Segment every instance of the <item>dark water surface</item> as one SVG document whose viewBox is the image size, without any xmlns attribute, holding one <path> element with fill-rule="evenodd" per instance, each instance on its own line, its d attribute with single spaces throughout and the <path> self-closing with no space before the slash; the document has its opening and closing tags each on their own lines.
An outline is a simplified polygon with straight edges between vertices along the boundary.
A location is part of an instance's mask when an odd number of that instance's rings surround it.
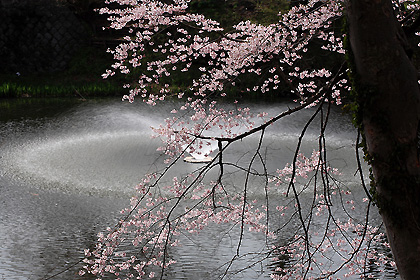
<svg viewBox="0 0 420 280">
<path fill-rule="evenodd" d="M 54 100 L 22 100 L 0 101 L 0 279 L 42 279 L 53 275 L 66 268 L 72 268 L 52 279 L 78 279 L 77 274 L 80 266 L 70 267 L 83 256 L 83 249 L 93 246 L 98 232 L 115 224 L 120 209 L 127 206 L 134 187 L 144 174 L 163 166 L 163 159 L 156 150 L 160 143 L 150 138 L 151 134 L 150 126 L 157 126 L 168 111 L 170 104 L 166 107 L 150 108 L 140 103 L 131 104 L 117 100 L 94 100 L 83 102 L 75 100 L 58 99 Z M 228 231 L 226 227 L 213 226 L 198 235 L 186 235 L 181 237 L 184 246 L 174 248 L 171 253 L 178 262 L 168 273 L 168 279 L 217 279 L 224 269 L 218 269 L 235 254 L 237 238 L 235 231 Z M 359 188 L 355 176 L 354 149 L 352 145 L 355 135 L 348 118 L 337 111 L 335 122 L 331 124 L 329 133 L 330 151 L 329 157 L 332 164 L 344 170 L 341 180 L 351 188 Z M 280 123 L 267 132 L 266 140 L 268 157 L 266 163 L 280 169 L 291 159 L 300 129 L 310 116 L 310 112 Z M 262 265 L 236 275 L 231 275 L 231 279 L 270 279 L 266 261 Z M 265 236 L 249 234 L 243 244 L 243 251 L 250 250 L 257 251 L 265 246 Z M 237 150 L 227 151 L 227 158 L 252 149 L 257 142 L 257 138 L 244 141 Z M 309 139 L 303 144 L 303 149 L 309 152 L 316 147 L 317 139 L 309 130 Z M 274 105 L 260 104 L 254 106 L 259 110 L 271 111 L 286 108 L 287 104 Z M 180 163 L 173 173 L 182 174 L 197 167 L 187 163 Z M 257 198 L 263 195 L 261 190 L 256 189 L 250 193 Z M 394 279 L 395 271 L 390 271 L 383 278 Z M 232 186 L 241 179 L 231 175 Z M 238 263 L 237 268 L 247 265 L 247 260 Z"/>
</svg>

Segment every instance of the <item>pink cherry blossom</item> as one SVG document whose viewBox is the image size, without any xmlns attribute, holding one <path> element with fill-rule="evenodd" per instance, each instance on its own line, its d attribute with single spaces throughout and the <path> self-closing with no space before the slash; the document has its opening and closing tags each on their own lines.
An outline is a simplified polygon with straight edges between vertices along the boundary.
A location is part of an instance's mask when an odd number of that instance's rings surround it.
<svg viewBox="0 0 420 280">
<path fill-rule="evenodd" d="M 342 1 L 309 0 L 307 4 L 295 6 L 278 14 L 278 22 L 264 25 L 249 21 L 239 22 L 228 32 L 216 21 L 188 10 L 189 0 L 160 1 L 156 0 L 106 0 L 113 8 L 103 8 L 98 12 L 109 15 L 110 28 L 127 30 L 128 34 L 120 45 L 107 51 L 114 55 L 115 63 L 103 75 L 104 79 L 117 73 L 128 74 L 135 68 L 143 69 L 134 82 L 126 87 L 131 91 L 122 98 L 131 101 L 140 100 L 152 106 L 168 100 L 176 99 L 170 116 L 153 128 L 154 137 L 162 141 L 158 150 L 165 158 L 166 168 L 146 175 L 136 187 L 136 193 L 117 225 L 99 234 L 95 247 L 85 250 L 84 267 L 78 275 L 89 273 L 100 279 L 106 275 L 124 275 L 128 279 L 159 278 L 167 268 L 176 262 L 168 252 L 168 247 L 181 245 L 178 237 L 184 233 L 197 234 L 210 224 L 229 224 L 240 229 L 236 255 L 232 256 L 232 263 L 240 254 L 243 238 L 251 232 L 267 236 L 266 248 L 258 253 L 260 257 L 278 264 L 271 273 L 271 279 L 333 279 L 340 272 L 339 279 L 352 277 L 369 278 L 374 276 L 366 270 L 367 263 L 375 263 L 379 268 L 396 265 L 387 255 L 377 249 L 387 245 L 382 231 L 369 220 L 372 209 L 371 197 L 358 198 L 339 181 L 341 172 L 329 164 L 325 133 L 331 106 L 342 103 L 342 97 L 350 91 L 344 60 L 344 36 L 336 24 L 344 12 Z M 262 146 L 267 132 L 275 122 L 311 107 L 314 113 L 296 140 L 294 155 L 286 166 L 267 167 Z M 219 103 L 218 99 L 229 95 L 229 88 L 237 86 L 244 77 L 253 80 L 253 85 L 242 90 L 263 95 L 269 92 L 278 93 L 279 86 L 287 88 L 296 100 L 296 105 L 279 112 L 255 112 L 236 99 L 230 107 Z M 317 116 L 321 121 L 318 138 L 318 149 L 309 154 L 303 153 L 301 145 L 307 128 Z M 172 170 L 188 154 L 204 157 L 212 156 L 209 162 L 183 174 L 173 175 Z M 315 40 L 320 51 L 339 58 L 335 65 L 310 65 L 306 58 L 314 46 L 309 44 Z M 225 158 L 234 147 L 253 137 L 258 139 L 257 144 L 249 153 L 249 158 L 230 162 Z M 196 77 L 186 76 L 188 89 L 182 90 L 170 86 L 167 82 L 176 70 L 179 75 L 198 69 Z M 398 18 L 403 19 L 402 13 L 419 9 L 419 3 L 408 1 L 394 1 Z M 264 196 L 256 199 L 249 194 L 255 178 L 260 179 Z M 229 185 L 229 176 L 241 172 L 242 183 L 233 192 Z M 289 240 L 278 240 L 278 232 L 284 229 L 291 231 Z M 133 246 L 138 254 L 119 251 L 122 246 Z M 301 198 L 302 194 L 311 197 L 305 205 Z M 398 4 L 405 4 L 406 11 L 401 11 Z M 336 210 L 344 214 L 337 217 Z M 361 219 L 357 213 L 365 213 Z M 273 192 L 276 199 L 269 198 Z"/>
</svg>

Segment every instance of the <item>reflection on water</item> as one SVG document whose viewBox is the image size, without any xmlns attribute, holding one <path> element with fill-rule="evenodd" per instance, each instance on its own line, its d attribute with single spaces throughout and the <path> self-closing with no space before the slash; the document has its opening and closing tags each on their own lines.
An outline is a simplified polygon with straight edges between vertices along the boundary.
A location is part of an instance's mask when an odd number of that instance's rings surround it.
<svg viewBox="0 0 420 280">
<path fill-rule="evenodd" d="M 27 104 L 10 103 L 10 110 L 5 110 L 0 119 L 0 228 L 0 279 L 39 279 L 53 275 L 77 262 L 83 255 L 83 249 L 93 246 L 98 232 L 115 224 L 119 211 L 127 205 L 133 188 L 146 172 L 161 169 L 164 160 L 156 152 L 159 142 L 150 138 L 150 126 L 156 126 L 168 110 L 147 107 L 142 104 L 131 104 L 118 101 L 58 102 L 52 105 L 34 102 Z M 238 238 L 238 228 L 231 230 L 230 226 L 214 225 L 197 235 L 181 235 L 182 247 L 171 248 L 171 253 L 178 262 L 167 271 L 168 279 L 216 279 L 225 272 L 226 265 L 236 253 Z M 274 169 L 283 167 L 293 154 L 296 136 L 308 117 L 308 115 L 286 120 L 274 126 L 267 133 L 265 142 L 268 165 Z M 339 120 L 330 127 L 330 148 L 329 159 L 335 166 L 346 169 L 341 178 L 343 182 L 355 185 L 352 140 L 354 133 L 347 119 Z M 268 261 L 255 265 L 252 269 L 233 275 L 227 275 L 229 279 L 269 279 L 270 268 Z M 257 234 L 248 234 L 243 244 L 242 252 L 263 250 L 266 237 Z M 240 153 L 245 158 L 250 156 L 245 152 L 254 148 L 258 139 L 243 140 L 240 147 L 227 151 L 226 158 L 235 157 Z M 53 279 L 77 279 L 78 265 Z M 310 134 L 302 148 L 310 154 L 316 142 L 316 134 L 312 138 Z M 233 271 L 238 270 L 252 262 L 254 256 L 249 255 L 232 267 Z M 197 166 L 181 162 L 174 174 L 184 173 Z M 231 174 L 225 181 L 235 186 L 241 181 L 240 175 Z M 258 109 L 275 110 L 284 105 L 255 105 Z M 257 199 L 264 193 L 257 187 L 251 194 Z M 386 277 L 392 278 L 395 274 L 392 269 Z"/>
<path fill-rule="evenodd" d="M 3 180 L 0 183 L 2 195 L 0 219 L 1 223 L 0 232 L 0 278 L 5 279 L 37 279 L 55 272 L 70 265 L 82 256 L 81 248 L 91 247 L 97 233 L 107 225 L 109 217 L 115 216 L 115 211 L 126 203 L 125 201 L 105 199 L 77 195 L 53 193 L 16 185 L 11 185 Z M 71 270 L 56 279 L 72 279 L 77 270 Z"/>
</svg>

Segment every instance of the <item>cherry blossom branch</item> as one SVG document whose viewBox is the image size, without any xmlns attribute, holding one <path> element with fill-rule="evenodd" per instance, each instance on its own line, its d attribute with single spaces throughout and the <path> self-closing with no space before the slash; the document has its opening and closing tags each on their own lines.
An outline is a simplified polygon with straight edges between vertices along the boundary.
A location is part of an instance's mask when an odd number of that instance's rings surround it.
<svg viewBox="0 0 420 280">
<path fill-rule="evenodd" d="M 364 242 L 367 232 L 368 225 L 369 219 L 369 215 L 370 211 L 371 201 L 369 201 L 368 204 L 366 213 L 365 217 L 365 221 L 361 239 L 358 244 L 358 248 L 354 249 L 349 258 L 348 258 L 343 262 L 341 264 L 337 269 L 328 273 L 328 274 L 318 278 L 316 278 L 317 280 L 320 279 L 325 279 L 335 274 L 340 271 L 343 267 L 351 261 L 359 251 L 362 245 L 363 245 L 363 240 Z"/>
<path fill-rule="evenodd" d="M 246 175 L 243 192 L 243 204 L 242 211 L 241 228 L 238 245 L 237 247 L 236 254 L 239 255 L 240 245 L 241 247 L 243 237 L 244 229 L 244 220 L 245 212 L 247 201 L 247 189 L 249 181 L 250 171 L 253 164 L 257 156 L 259 155 L 261 147 L 264 137 L 264 133 L 265 129 L 261 130 L 261 135 L 258 143 L 258 147 L 257 147 L 255 152 L 248 165 L 248 169 L 247 170 Z"/>
<path fill-rule="evenodd" d="M 330 94 L 332 88 L 342 77 L 345 72 L 346 66 L 344 62 L 337 73 L 328 85 L 326 86 L 315 95 L 306 99 L 305 101 L 293 108 L 289 108 L 288 110 L 283 112 L 272 118 L 268 121 L 256 127 L 238 135 L 234 137 L 224 137 L 196 135 L 191 135 L 200 139 L 209 140 L 214 140 L 231 143 L 242 139 L 248 136 L 256 133 L 266 128 L 272 124 L 286 116 L 290 115 L 303 109 L 306 108 L 316 102 L 323 99 L 326 95 Z"/>
<path fill-rule="evenodd" d="M 246 226 L 251 230 L 265 232 L 265 249 L 255 253 L 260 259 L 254 259 L 242 269 L 249 268 L 276 254 L 287 258 L 290 263 L 286 270 L 278 266 L 272 276 L 276 280 L 276 272 L 285 273 L 284 280 L 297 277 L 326 279 L 358 258 L 369 253 L 362 246 L 368 242 L 368 247 L 376 242 L 375 230 L 368 224 L 370 201 L 367 206 L 366 218 L 363 225 L 353 222 L 351 211 L 346 209 L 345 195 L 349 195 L 332 176 L 335 171 L 329 166 L 325 133 L 329 120 L 332 103 L 340 104 L 340 95 L 348 90 L 345 79 L 346 63 L 342 63 L 338 71 L 315 67 L 303 59 L 312 40 L 322 41 L 320 48 L 323 52 L 343 54 L 342 35 L 334 29 L 334 21 L 342 15 L 341 1 L 322 1 L 310 0 L 307 5 L 301 5 L 279 14 L 279 22 L 264 26 L 246 21 L 238 23 L 231 32 L 225 32 L 218 22 L 197 14 L 187 12 L 189 0 L 175 0 L 171 3 L 151 0 L 108 0 L 122 5 L 120 9 L 101 11 L 110 15 L 111 27 L 115 29 L 129 29 L 125 41 L 112 52 L 117 61 L 105 76 L 118 71 L 128 74 L 132 68 L 140 67 L 136 86 L 127 97 L 131 102 L 136 94 L 149 104 L 154 105 L 168 97 L 176 95 L 186 101 L 171 111 L 173 117 L 165 119 L 165 124 L 153 129 L 165 145 L 159 149 L 166 156 L 164 168 L 148 175 L 137 187 L 138 194 L 131 202 L 131 208 L 126 209 L 123 219 L 106 235 L 100 234 L 94 250 L 86 250 L 85 271 L 100 276 L 108 272 L 116 275 L 129 268 L 138 272 L 138 278 L 145 277 L 149 267 L 158 266 L 162 280 L 166 268 L 174 261 L 170 259 L 169 248 L 178 241 L 176 235 L 197 232 L 211 222 L 220 223 L 229 222 L 233 225 L 227 230 L 239 229 L 236 251 L 230 260 L 223 265 L 225 269 L 222 278 L 229 274 L 234 261 L 254 255 L 250 253 L 241 254 Z M 276 114 L 267 121 L 265 113 L 258 114 L 258 121 L 249 113 L 250 109 L 237 107 L 233 110 L 217 109 L 215 99 L 226 94 L 225 90 L 248 75 L 256 79 L 254 88 L 245 90 L 262 93 L 277 89 L 281 79 L 301 101 L 298 105 Z M 317 106 L 316 110 L 302 128 L 295 149 L 292 164 L 269 174 L 267 155 L 263 156 L 263 143 L 266 131 L 270 125 L 305 108 Z M 172 182 L 166 183 L 167 178 L 186 153 L 207 156 L 217 150 L 216 155 L 203 165 L 172 178 Z M 301 153 L 302 142 L 310 125 L 320 115 L 318 149 L 308 158 Z M 237 160 L 229 163 L 226 150 L 247 137 L 259 134 L 259 140 L 253 150 L 236 156 Z M 192 73 L 186 90 L 176 91 L 169 86 L 170 75 L 178 71 Z M 249 199 L 253 178 L 264 179 L 264 203 Z M 284 204 L 279 204 L 273 214 L 269 199 L 271 183 L 279 190 L 285 191 Z M 141 250 L 129 258 L 115 250 L 126 239 Z M 234 172 L 243 172 L 240 190 L 230 190 L 227 177 Z M 318 257 L 333 263 L 330 253 L 343 258 L 342 262 L 325 271 Z M 277 211 L 281 222 L 277 230 L 271 231 L 269 217 L 276 216 Z M 358 153 L 359 135 L 356 142 L 356 156 L 364 190 L 367 194 Z M 349 220 L 344 223 L 333 213 L 338 206 Z M 288 232 L 283 240 L 276 240 L 275 234 L 287 228 Z M 298 177 L 305 178 L 306 182 L 301 185 L 294 184 Z M 323 224 L 321 230 L 315 227 L 319 215 Z M 202 151 L 207 144 L 211 152 Z M 309 197 L 308 204 L 301 196 Z M 155 277 L 153 270 L 148 277 Z M 285 242 L 275 247 L 276 242 Z M 183 210 L 183 203 L 189 203 Z M 339 247 L 345 242 L 346 248 Z M 353 274 L 358 270 L 350 269 Z"/>
</svg>

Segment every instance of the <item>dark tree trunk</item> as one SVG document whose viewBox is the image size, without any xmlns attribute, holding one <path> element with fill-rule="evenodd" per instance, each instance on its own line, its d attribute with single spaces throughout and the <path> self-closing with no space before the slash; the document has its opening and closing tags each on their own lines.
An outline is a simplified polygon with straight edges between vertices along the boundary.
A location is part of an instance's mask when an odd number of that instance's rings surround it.
<svg viewBox="0 0 420 280">
<path fill-rule="evenodd" d="M 416 280 L 420 279 L 420 170 L 418 146 L 418 134 L 420 115 L 420 94 L 417 79 L 417 72 L 407 55 L 406 40 L 400 25 L 394 15 L 391 0 L 347 0 L 347 11 L 350 45 L 352 50 L 349 54 L 354 63 L 353 79 L 353 85 L 357 93 L 356 99 L 359 106 L 359 115 L 365 138 L 368 155 L 372 158 L 371 163 L 375 180 L 372 185 L 375 200 L 380 210 L 386 229 L 389 242 L 400 274 L 403 279 Z"/>
</svg>

